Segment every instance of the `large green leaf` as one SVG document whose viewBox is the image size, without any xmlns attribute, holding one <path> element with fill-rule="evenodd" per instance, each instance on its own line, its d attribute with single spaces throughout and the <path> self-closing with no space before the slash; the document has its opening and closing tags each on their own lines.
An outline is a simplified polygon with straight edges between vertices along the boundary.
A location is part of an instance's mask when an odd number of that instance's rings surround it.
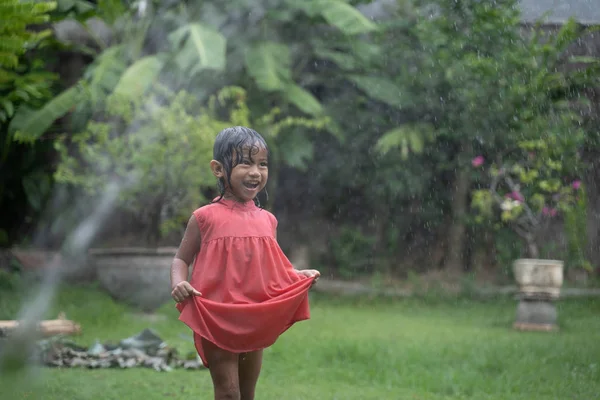
<svg viewBox="0 0 600 400">
<path fill-rule="evenodd" d="M 312 94 L 296 84 L 290 83 L 284 89 L 283 93 L 287 100 L 296 105 L 299 109 L 308 114 L 317 115 L 322 113 L 322 106 L 320 103 Z"/>
<path fill-rule="evenodd" d="M 343 0 L 305 0 L 301 1 L 295 0 L 288 0 L 287 4 L 291 7 L 301 11 L 312 17 L 319 15 L 323 17 L 329 25 L 334 26 L 345 34 L 352 35 L 373 31 L 377 28 L 376 24 L 371 21 L 367 18 L 354 7 Z"/>
<path fill-rule="evenodd" d="M 246 54 L 246 65 L 248 72 L 254 79 L 259 87 L 264 90 L 269 91 L 283 90 L 291 80 L 291 72 L 290 68 L 291 60 L 290 52 L 287 46 L 273 42 L 261 42 L 249 48 Z"/>
<path fill-rule="evenodd" d="M 387 79 L 373 76 L 352 75 L 348 78 L 355 83 L 359 89 L 363 91 L 372 98 L 376 100 L 381 101 L 389 105 L 402 108 L 409 104 L 409 99 L 407 99 L 406 94 L 391 81 Z"/>
<path fill-rule="evenodd" d="M 363 40 L 353 40 L 349 45 L 351 53 L 359 60 L 370 65 L 373 61 L 382 58 L 383 54 L 382 48 L 380 44 Z"/>
<path fill-rule="evenodd" d="M 90 102 L 93 107 L 97 106 L 103 102 L 108 94 L 112 93 L 127 68 L 127 64 L 123 61 L 122 52 L 122 46 L 112 46 L 101 53 L 90 67 L 86 71 L 84 75 L 84 79 L 88 80 L 89 96 Z"/>
<path fill-rule="evenodd" d="M 0 121 L 4 122 L 6 119 L 11 117 L 14 113 L 14 105 L 11 101 L 4 99 L 0 98 Z"/>
<path fill-rule="evenodd" d="M 15 134 L 15 140 L 24 141 L 33 141 L 37 139 L 50 128 L 54 121 L 63 116 L 80 102 L 83 96 L 83 87 L 78 85 L 64 91 L 44 105 L 41 109 L 33 110 L 23 107 L 19 108 L 16 113 L 9 126 L 9 130 Z"/>
<path fill-rule="evenodd" d="M 314 145 L 306 136 L 298 132 L 291 131 L 287 134 L 282 136 L 279 140 L 279 150 L 282 154 L 286 154 L 283 160 L 284 163 L 289 166 L 304 171 L 306 170 L 308 162 L 314 157 Z"/>
<path fill-rule="evenodd" d="M 391 130 L 385 133 L 377 142 L 375 148 L 380 154 L 385 154 L 394 149 L 399 149 L 403 159 L 406 159 L 411 151 L 414 153 L 422 153 L 425 143 L 433 138 L 434 132 L 434 128 L 429 124 L 423 123 L 421 124 L 408 124 Z"/>
<path fill-rule="evenodd" d="M 127 69 L 123 74 L 114 90 L 113 95 L 133 98 L 137 96 L 142 96 L 149 87 L 154 83 L 164 64 L 163 60 L 156 56 L 148 56 L 138 60 Z"/>
<path fill-rule="evenodd" d="M 209 27 L 196 23 L 192 23 L 182 27 L 169 34 L 169 39 L 174 47 L 177 48 L 175 60 L 179 67 L 193 75 L 204 69 L 224 70 L 226 62 L 226 40 L 223 35 Z"/>
<path fill-rule="evenodd" d="M 334 26 L 347 35 L 351 35 L 369 32 L 376 29 L 376 25 L 362 14 L 355 8 L 343 1 L 329 0 L 323 0 L 320 2 L 325 3 L 321 12 L 321 15 L 326 19 L 329 24 Z"/>
</svg>

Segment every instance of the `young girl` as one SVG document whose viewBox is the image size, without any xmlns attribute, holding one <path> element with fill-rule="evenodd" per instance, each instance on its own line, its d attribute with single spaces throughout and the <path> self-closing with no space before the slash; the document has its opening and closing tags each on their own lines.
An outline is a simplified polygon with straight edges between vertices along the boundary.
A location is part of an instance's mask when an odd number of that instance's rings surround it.
<svg viewBox="0 0 600 400">
<path fill-rule="evenodd" d="M 180 319 L 193 330 L 195 346 L 205 366 L 209 368 L 214 387 L 215 399 L 231 399 L 252 400 L 262 363 L 263 349 L 273 344 L 279 336 L 296 322 L 309 318 L 308 290 L 321 274 L 315 270 L 295 270 L 280 248 L 276 240 L 277 220 L 271 213 L 258 207 L 257 194 L 264 189 L 268 178 L 268 146 L 260 134 L 246 127 L 234 127 L 221 130 L 216 139 L 210 168 L 217 178 L 221 195 L 210 204 L 195 210 L 190 218 L 183 239 L 171 266 L 172 296 L 177 303 Z M 192 276 L 188 283 L 188 268 L 195 258 Z"/>
</svg>

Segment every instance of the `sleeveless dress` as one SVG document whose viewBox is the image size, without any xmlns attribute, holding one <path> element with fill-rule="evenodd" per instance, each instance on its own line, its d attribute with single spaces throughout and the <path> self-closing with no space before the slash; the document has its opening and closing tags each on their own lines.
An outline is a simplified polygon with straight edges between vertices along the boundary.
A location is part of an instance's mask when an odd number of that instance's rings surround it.
<svg viewBox="0 0 600 400">
<path fill-rule="evenodd" d="M 202 337 L 228 352 L 241 353 L 263 349 L 273 344 L 279 336 L 296 322 L 310 318 L 308 295 L 313 279 L 297 274 L 275 239 L 277 221 L 273 214 L 256 206 L 253 201 L 241 203 L 234 200 L 222 199 L 217 202 L 201 207 L 193 212 L 201 232 L 201 248 L 195 260 L 190 282 L 203 296 L 192 296 L 176 306 L 180 312 L 179 319 L 194 331 L 194 343 L 204 365 L 209 367 L 202 347 Z"/>
</svg>

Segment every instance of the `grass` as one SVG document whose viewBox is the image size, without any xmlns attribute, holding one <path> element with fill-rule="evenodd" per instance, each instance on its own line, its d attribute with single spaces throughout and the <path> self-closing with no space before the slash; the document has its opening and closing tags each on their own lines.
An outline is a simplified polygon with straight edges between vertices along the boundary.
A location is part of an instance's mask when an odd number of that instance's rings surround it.
<svg viewBox="0 0 600 400">
<path fill-rule="evenodd" d="M 522 333 L 511 330 L 516 304 L 511 298 L 500 298 L 483 302 L 454 298 L 391 300 L 344 300 L 319 296 L 312 299 L 312 319 L 295 325 L 265 352 L 265 362 L 257 390 L 257 400 L 276 399 L 419 399 L 424 400 L 453 399 L 523 399 L 598 399 L 600 391 L 600 299 L 566 300 L 559 302 L 560 331 L 555 333 Z M 212 399 L 212 388 L 208 372 L 178 370 L 167 373 L 144 369 L 113 370 L 59 369 L 41 368 L 33 384 L 28 376 L 19 380 L 13 376 L 0 378 L 0 399 L 144 400 L 165 399 Z M 47 317 L 54 317 L 60 310 L 83 325 L 83 334 L 75 339 L 79 344 L 90 345 L 95 340 L 116 341 L 137 333 L 145 327 L 151 327 L 170 344 L 185 352 L 193 351 L 189 331 L 177 319 L 177 312 L 170 303 L 159 310 L 155 319 L 148 319 L 115 302 L 94 288 L 62 288 Z M 15 317 L 19 302 L 18 296 L 9 296 L 0 291 L 0 319 Z"/>
</svg>

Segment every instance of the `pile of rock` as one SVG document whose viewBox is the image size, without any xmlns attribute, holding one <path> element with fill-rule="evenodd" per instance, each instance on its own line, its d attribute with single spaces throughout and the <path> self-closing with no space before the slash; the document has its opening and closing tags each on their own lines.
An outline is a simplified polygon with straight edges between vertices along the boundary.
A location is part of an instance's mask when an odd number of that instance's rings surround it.
<svg viewBox="0 0 600 400">
<path fill-rule="evenodd" d="M 104 345 L 97 342 L 89 348 L 85 348 L 68 341 L 55 338 L 45 340 L 38 342 L 37 360 L 42 364 L 51 367 L 76 368 L 74 367 L 93 368 L 131 368 L 138 367 L 151 368 L 157 371 L 169 371 L 175 368 L 194 369 L 205 368 L 197 356 L 191 359 L 183 359 L 179 357 L 176 350 L 167 346 L 156 334 L 148 329 L 146 329 L 137 335 L 120 341 L 118 345 Z"/>
</svg>

